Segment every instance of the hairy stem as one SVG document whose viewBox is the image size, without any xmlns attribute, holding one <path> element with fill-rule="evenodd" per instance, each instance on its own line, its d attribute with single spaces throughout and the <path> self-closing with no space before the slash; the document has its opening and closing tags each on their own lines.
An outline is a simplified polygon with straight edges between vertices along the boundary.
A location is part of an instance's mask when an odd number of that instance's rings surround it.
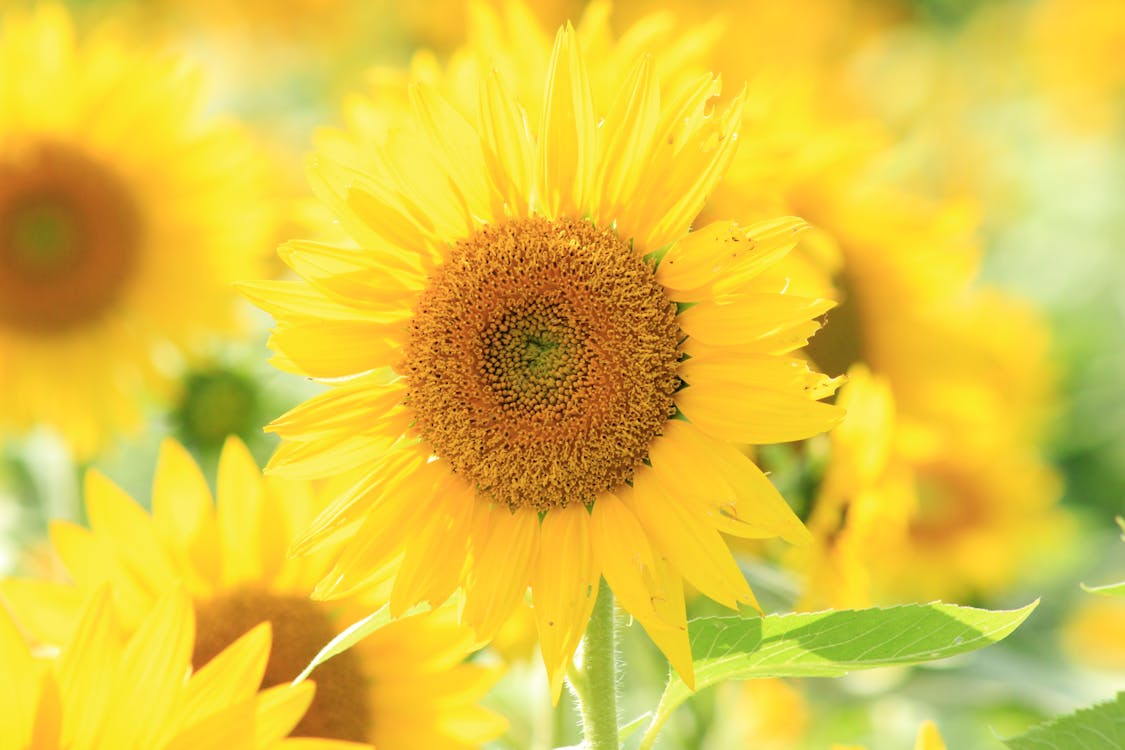
<svg viewBox="0 0 1125 750">
<path fill-rule="evenodd" d="M 597 599 L 583 639 L 581 664 L 570 678 L 571 686 L 578 700 L 582 719 L 585 750 L 619 750 L 617 719 L 616 640 L 613 594 L 603 580 L 600 585 Z"/>
</svg>

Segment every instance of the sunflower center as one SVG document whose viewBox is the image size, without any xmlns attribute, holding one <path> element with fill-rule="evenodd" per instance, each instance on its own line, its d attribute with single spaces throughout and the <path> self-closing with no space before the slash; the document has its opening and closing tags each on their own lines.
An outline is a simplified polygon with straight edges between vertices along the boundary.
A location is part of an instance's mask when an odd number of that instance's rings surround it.
<svg viewBox="0 0 1125 750">
<path fill-rule="evenodd" d="M 333 619 L 325 605 L 301 597 L 279 595 L 253 589 L 242 589 L 229 592 L 197 604 L 197 632 L 192 664 L 198 669 L 260 622 L 269 621 L 273 629 L 272 647 L 262 683 L 263 688 L 292 681 L 337 633 Z M 372 726 L 372 711 L 368 701 L 369 686 L 356 653 L 349 649 L 318 666 L 311 678 L 317 683 L 315 697 L 310 707 L 291 735 L 363 742 L 370 741 Z"/>
<path fill-rule="evenodd" d="M 849 281 L 847 274 L 841 274 L 833 281 L 836 288 L 842 290 L 842 301 L 827 313 L 825 324 L 809 342 L 805 351 L 821 371 L 832 377 L 844 375 L 853 364 L 867 360 L 864 350 L 863 321 L 856 285 Z"/>
<path fill-rule="evenodd" d="M 20 157 L 0 162 L 0 323 L 37 333 L 65 331 L 99 317 L 118 299 L 136 263 L 141 237 L 139 212 L 126 188 L 111 170 L 68 145 L 44 142 L 20 152 Z"/>
<path fill-rule="evenodd" d="M 192 372 L 185 379 L 183 396 L 173 415 L 182 438 L 192 445 L 212 449 L 220 447 L 229 435 L 251 436 L 258 430 L 255 416 L 258 405 L 258 394 L 249 378 L 235 370 L 220 368 Z"/>
<path fill-rule="evenodd" d="M 415 310 L 400 372 L 406 375 L 415 429 L 434 451 L 490 499 L 516 507 L 548 508 L 593 501 L 598 493 L 627 482 L 674 410 L 680 337 L 675 308 L 654 276 L 653 269 L 614 233 L 583 220 L 532 217 L 485 227 L 452 248 L 448 261 L 435 271 Z"/>
</svg>

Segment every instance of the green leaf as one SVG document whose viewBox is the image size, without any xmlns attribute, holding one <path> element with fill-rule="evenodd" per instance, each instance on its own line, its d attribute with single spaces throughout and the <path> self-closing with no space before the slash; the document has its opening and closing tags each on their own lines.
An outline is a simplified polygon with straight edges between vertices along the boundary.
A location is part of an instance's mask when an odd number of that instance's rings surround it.
<svg viewBox="0 0 1125 750">
<path fill-rule="evenodd" d="M 1090 707 L 1036 726 L 1023 735 L 1004 741 L 1010 750 L 1119 750 L 1125 747 L 1125 693 L 1119 693 L 1115 700 Z"/>
<path fill-rule="evenodd" d="M 390 623 L 393 619 L 390 614 L 389 605 L 385 605 L 348 627 L 334 638 L 323 648 L 317 653 L 309 664 L 293 681 L 294 685 L 302 682 L 309 677 L 315 668 L 329 659 L 351 648 L 364 638 Z M 419 604 L 406 612 L 398 620 L 430 609 L 429 604 Z"/>
<path fill-rule="evenodd" d="M 1083 589 L 1088 592 L 1100 595 L 1118 597 L 1125 597 L 1125 581 L 1098 586 L 1088 586 L 1084 583 L 1080 584 Z M 1118 516 L 1116 519 L 1117 525 L 1123 530 L 1122 540 L 1125 541 L 1125 518 Z"/>
<path fill-rule="evenodd" d="M 646 712 L 646 713 L 621 726 L 618 731 L 618 742 L 623 744 L 626 740 L 645 725 L 652 717 L 652 712 Z"/>
<path fill-rule="evenodd" d="M 1087 586 L 1085 583 L 1080 586 L 1087 592 L 1106 596 L 1125 597 L 1125 581 L 1117 583 L 1104 585 L 1100 586 Z"/>
<path fill-rule="evenodd" d="M 721 681 L 781 677 L 835 677 L 854 670 L 931 661 L 978 649 L 1000 640 L 1020 625 L 1037 605 L 1038 601 L 1018 610 L 992 611 L 939 603 L 905 605 L 887 608 L 774 615 L 763 617 L 717 617 L 694 620 L 688 625 L 698 690 Z M 672 711 L 693 693 L 675 674 L 670 679 L 641 747 L 648 747 Z"/>
</svg>

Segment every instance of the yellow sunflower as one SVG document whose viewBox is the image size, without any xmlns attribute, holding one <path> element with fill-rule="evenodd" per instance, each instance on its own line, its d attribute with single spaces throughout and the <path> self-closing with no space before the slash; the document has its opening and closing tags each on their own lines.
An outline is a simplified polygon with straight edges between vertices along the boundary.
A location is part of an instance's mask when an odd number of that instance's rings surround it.
<svg viewBox="0 0 1125 750">
<path fill-rule="evenodd" d="M 369 746 L 332 740 L 286 738 L 313 700 L 314 684 L 282 685 L 257 692 L 271 646 L 271 628 L 265 623 L 251 630 L 203 664 L 194 665 L 191 658 L 195 633 L 190 599 L 178 588 L 165 593 L 132 633 L 122 630 L 116 621 L 109 593 L 104 587 L 91 596 L 80 611 L 71 637 L 51 660 L 39 659 L 25 642 L 15 622 L 0 609 L 0 659 L 5 673 L 0 689 L 0 731 L 6 748 L 17 750 L 82 750 L 111 747 L 115 750 L 356 750 Z"/>
<path fill-rule="evenodd" d="M 823 592 L 837 606 L 856 605 L 885 597 L 918 599 L 969 591 L 989 594 L 1013 582 L 1020 565 L 1034 563 L 1037 532 L 1059 522 L 1057 478 L 1037 453 L 1043 425 L 1054 401 L 1046 325 L 1030 308 L 1002 292 L 977 282 L 982 251 L 976 234 L 979 209 L 968 199 L 928 199 L 889 182 L 881 168 L 894 152 L 891 135 L 833 88 L 831 70 L 783 77 L 762 74 L 752 89 L 773 106 L 749 110 L 744 126 L 748 136 L 706 211 L 715 217 L 738 206 L 758 217 L 793 211 L 816 225 L 816 231 L 764 276 L 788 282 L 793 293 L 837 299 L 824 330 L 804 353 L 829 375 L 840 375 L 858 363 L 873 374 L 890 405 L 882 426 L 861 416 L 834 439 L 829 484 L 819 495 L 825 509 L 814 512 L 818 535 L 833 538 L 845 507 L 852 540 L 838 539 L 831 553 L 837 570 L 850 569 L 853 574 Z M 888 565 L 873 551 L 891 543 L 892 529 L 901 533 L 894 545 L 903 566 Z M 877 445 L 886 445 L 878 472 L 871 472 L 871 454 Z M 970 553 L 985 541 L 992 545 L 988 554 Z M 852 441 L 847 434 L 867 432 L 866 441 Z M 848 464 L 861 459 L 869 462 L 867 468 Z"/>
<path fill-rule="evenodd" d="M 808 523 L 817 543 L 793 555 L 808 575 L 804 603 L 808 608 L 869 606 L 875 603 L 931 597 L 949 600 L 1000 591 L 1014 583 L 1033 564 L 1066 544 L 1073 534 L 1073 524 L 1057 506 L 1058 480 L 1025 445 L 990 441 L 986 447 L 972 434 L 951 434 L 929 422 L 899 412 L 887 378 L 873 375 L 862 365 L 849 369 L 849 382 L 839 393 L 838 403 L 847 409 L 848 417 L 832 435 L 832 458 Z"/>
<path fill-rule="evenodd" d="M 1057 107 L 1059 114 L 1071 124 L 1101 132 L 1112 138 L 1113 128 L 1120 125 L 1122 114 L 1122 96 L 1125 91 L 1125 71 L 1120 63 L 1120 52 L 1125 42 L 1125 9 L 1115 0 L 1042 0 L 1031 7 L 1025 27 L 1027 49 L 1032 69 L 1037 73 L 1037 83 Z"/>
<path fill-rule="evenodd" d="M 334 636 L 382 603 L 376 594 L 364 593 L 330 604 L 312 601 L 307 596 L 331 565 L 325 554 L 290 559 L 284 554 L 296 531 L 307 525 L 320 506 L 308 483 L 264 477 L 241 442 L 231 438 L 220 457 L 216 506 L 201 472 L 181 446 L 169 440 L 163 445 L 154 485 L 151 517 L 101 474 L 90 472 L 85 487 L 90 530 L 67 522 L 54 522 L 50 532 L 55 549 L 75 585 L 13 578 L 2 583 L 1 591 L 30 633 L 46 645 L 67 642 L 79 602 L 93 589 L 110 582 L 119 618 L 128 629 L 139 628 L 162 593 L 182 584 L 195 602 L 197 633 L 191 663 L 199 667 L 261 621 L 269 621 L 275 637 L 263 681 L 266 687 L 291 681 Z M 493 670 L 462 662 L 473 644 L 472 633 L 445 610 L 404 618 L 376 631 L 359 646 L 326 662 L 313 672 L 318 694 L 294 734 L 373 743 L 383 750 L 423 747 L 453 750 L 476 747 L 503 732 L 504 721 L 474 704 L 494 682 Z"/>
<path fill-rule="evenodd" d="M 387 128 L 371 136 L 363 169 L 321 157 L 312 168 L 313 183 L 357 243 L 353 248 L 292 241 L 280 253 L 302 280 L 247 285 L 247 293 L 279 321 L 272 340 L 277 365 L 332 386 L 271 424 L 284 440 L 271 465 L 276 472 L 324 476 L 361 467 L 367 475 L 316 519 L 293 549 L 308 552 L 343 536 L 348 542 L 315 593 L 322 598 L 342 596 L 398 563 L 390 598 L 392 615 L 425 600 L 436 605 L 463 588 L 463 618 L 487 640 L 530 588 L 542 651 L 554 697 L 589 617 L 602 576 L 687 681 L 692 679 L 681 580 L 730 608 L 756 601 L 720 534 L 802 540 L 808 534 L 763 473 L 732 444 L 797 440 L 825 430 L 839 420 L 839 409 L 821 401 L 836 385 L 789 354 L 806 343 L 832 302 L 794 295 L 758 276 L 790 250 L 805 223 L 791 217 L 746 225 L 726 220 L 689 230 L 734 153 L 744 98 L 719 106 L 716 76 L 668 77 L 642 46 L 590 59 L 570 24 L 541 49 L 524 35 L 525 70 L 542 69 L 541 112 L 532 112 L 499 69 L 460 68 L 480 106 L 459 108 L 428 83 L 417 81 L 406 90 L 407 109 L 386 112 Z"/>
<path fill-rule="evenodd" d="M 235 305 L 229 282 L 257 271 L 272 234 L 273 221 L 266 195 L 266 171 L 246 134 L 232 125 L 203 120 L 199 77 L 180 61 L 138 51 L 107 29 L 77 43 L 69 15 L 60 5 L 46 4 L 27 14 L 15 11 L 0 14 L 0 431 L 24 430 L 41 423 L 59 430 L 80 458 L 94 453 L 108 434 L 138 424 L 140 391 L 158 379 L 155 353 L 169 342 L 183 348 L 209 332 L 231 330 Z"/>
</svg>

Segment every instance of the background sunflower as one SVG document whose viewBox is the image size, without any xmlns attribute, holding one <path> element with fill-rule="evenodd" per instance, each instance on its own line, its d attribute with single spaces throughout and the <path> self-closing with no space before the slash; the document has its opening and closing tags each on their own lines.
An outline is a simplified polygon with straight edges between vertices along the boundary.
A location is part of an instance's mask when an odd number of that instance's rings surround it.
<svg viewBox="0 0 1125 750">
<path fill-rule="evenodd" d="M 45 424 L 58 431 L 79 458 L 90 458 L 114 432 L 138 427 L 145 394 L 156 394 L 155 384 L 175 370 L 178 348 L 203 345 L 208 334 L 233 332 L 238 327 L 229 282 L 259 272 L 276 228 L 267 167 L 250 136 L 236 125 L 203 116 L 206 104 L 199 74 L 182 59 L 136 46 L 124 32 L 107 28 L 77 35 L 66 8 L 46 3 L 31 12 L 5 11 L 0 25 L 0 428 L 9 434 Z"/>
<path fill-rule="evenodd" d="M 341 630 L 380 606 L 386 597 L 370 590 L 331 604 L 310 601 L 308 595 L 330 565 L 326 555 L 286 558 L 286 548 L 322 505 L 312 487 L 305 482 L 265 479 L 242 443 L 231 437 L 220 459 L 215 503 L 201 472 L 181 446 L 169 440 L 162 448 L 154 484 L 152 516 L 102 475 L 89 474 L 85 492 L 90 529 L 55 521 L 50 531 L 55 551 L 70 582 L 22 578 L 0 581 L 0 593 L 40 644 L 57 645 L 72 639 L 78 608 L 93 590 L 109 585 L 117 616 L 128 630 L 139 628 L 164 593 L 183 587 L 192 599 L 197 623 L 191 662 L 197 669 L 261 622 L 270 622 L 275 641 L 264 668 L 263 685 L 270 687 L 292 681 Z M 381 748 L 472 748 L 503 731 L 504 721 L 474 704 L 495 679 L 495 670 L 463 662 L 473 645 L 473 636 L 446 611 L 402 619 L 313 671 L 318 694 L 293 730 L 294 735 L 375 743 Z"/>
</svg>

